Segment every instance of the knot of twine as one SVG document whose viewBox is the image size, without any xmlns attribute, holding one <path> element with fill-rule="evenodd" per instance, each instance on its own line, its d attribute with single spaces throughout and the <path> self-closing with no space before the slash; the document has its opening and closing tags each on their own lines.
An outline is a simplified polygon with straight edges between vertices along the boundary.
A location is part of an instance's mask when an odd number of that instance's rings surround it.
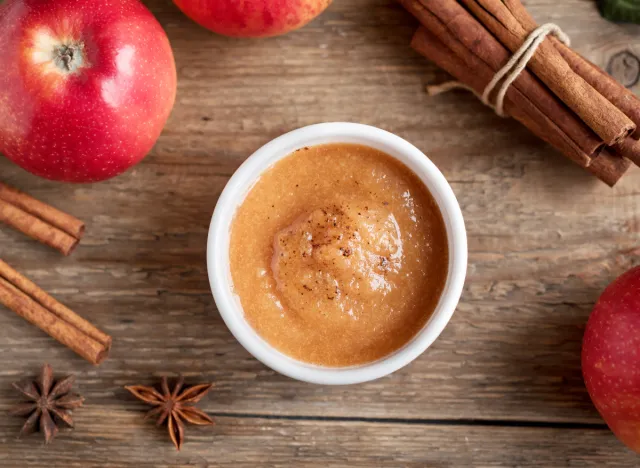
<svg viewBox="0 0 640 468">
<path fill-rule="evenodd" d="M 476 94 L 483 103 L 494 110 L 496 114 L 502 117 L 506 117 L 504 110 L 504 100 L 508 90 L 511 85 L 526 68 L 528 63 L 540 45 L 549 34 L 553 34 L 563 43 L 570 46 L 570 39 L 555 23 L 547 23 L 533 30 L 522 45 L 502 68 L 498 70 L 492 79 L 485 88 L 482 95 L 478 95 L 471 87 L 463 83 L 456 81 L 446 82 L 440 85 L 430 86 L 427 89 L 430 95 L 437 95 L 455 89 L 466 89 Z M 490 98 L 496 87 L 500 83 L 495 99 L 495 105 L 491 102 Z"/>
</svg>

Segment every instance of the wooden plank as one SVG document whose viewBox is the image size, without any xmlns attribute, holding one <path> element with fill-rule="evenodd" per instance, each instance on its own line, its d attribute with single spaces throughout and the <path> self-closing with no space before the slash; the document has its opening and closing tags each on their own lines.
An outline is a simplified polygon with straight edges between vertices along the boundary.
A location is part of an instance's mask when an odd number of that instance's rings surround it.
<svg viewBox="0 0 640 468">
<path fill-rule="evenodd" d="M 150 421 L 144 422 L 136 405 L 125 405 L 129 407 L 106 411 L 94 406 L 77 411 L 77 429 L 72 432 L 63 431 L 51 446 L 45 448 L 36 436 L 15 442 L 5 434 L 16 425 L 5 419 L 0 424 L 0 463 L 6 467 L 31 468 L 57 466 L 91 468 L 105 468 L 125 466 L 166 468 L 189 467 L 283 467 L 287 466 L 376 467 L 541 467 L 564 466 L 593 467 L 629 467 L 637 465 L 637 457 L 621 445 L 606 429 L 562 429 L 514 427 L 448 426 L 423 424 L 409 425 L 389 423 L 287 420 L 217 417 L 216 425 L 210 428 L 186 427 L 187 441 L 181 453 L 176 452 L 164 428 L 156 428 Z"/>
<path fill-rule="evenodd" d="M 100 402 L 101 411 L 121 411 L 116 395 L 123 384 L 149 380 L 149 374 L 184 371 L 218 383 L 208 407 L 211 412 L 422 419 L 461 419 L 600 422 L 584 390 L 579 369 L 580 338 L 591 306 L 608 281 L 638 261 L 640 229 L 636 199 L 640 171 L 633 169 L 613 191 L 570 164 L 514 123 L 494 116 L 470 95 L 457 93 L 430 99 L 423 92 L 424 84 L 443 75 L 407 47 L 416 23 L 394 2 L 385 0 L 353 0 L 335 3 L 325 15 L 298 33 L 262 41 L 243 41 L 218 37 L 192 24 L 167 1 L 147 1 L 165 27 L 175 48 L 180 80 L 177 105 L 163 135 L 148 159 L 128 174 L 106 183 L 89 186 L 60 185 L 39 180 L 1 160 L 1 178 L 87 221 L 88 233 L 79 250 L 68 260 L 7 229 L 0 229 L 0 255 L 64 302 L 115 336 L 112 358 L 96 370 L 7 311 L 0 311 L 0 405 L 13 400 L 9 382 L 34 372 L 45 359 L 62 372 L 77 372 L 89 399 Z M 251 358 L 232 338 L 217 315 L 208 288 L 204 260 L 207 228 L 215 202 L 229 176 L 249 154 L 275 136 L 303 125 L 338 119 L 374 124 L 405 137 L 430 155 L 449 179 L 461 203 L 469 231 L 470 251 L 469 280 L 460 306 L 450 326 L 433 348 L 408 368 L 378 382 L 347 388 L 326 388 L 297 383 L 273 373 Z M 622 47 L 636 48 L 638 27 L 617 27 L 599 18 L 590 0 L 534 0 L 526 3 L 538 19 L 555 21 L 568 30 L 578 48 L 602 65 Z M 88 422 L 85 426 L 98 440 L 103 421 Z"/>
</svg>

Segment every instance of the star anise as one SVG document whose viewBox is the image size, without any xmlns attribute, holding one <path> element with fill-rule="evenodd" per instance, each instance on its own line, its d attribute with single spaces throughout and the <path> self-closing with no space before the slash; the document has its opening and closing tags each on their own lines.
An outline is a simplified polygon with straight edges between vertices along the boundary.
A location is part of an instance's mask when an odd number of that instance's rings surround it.
<svg viewBox="0 0 640 468">
<path fill-rule="evenodd" d="M 169 434 L 176 448 L 180 450 L 184 441 L 184 422 L 200 425 L 211 425 L 215 422 L 204 412 L 193 406 L 201 400 L 212 388 L 214 384 L 202 384 L 187 388 L 181 392 L 184 384 L 184 377 L 180 375 L 172 392 L 169 388 L 167 377 L 161 377 L 161 394 L 154 387 L 144 386 L 126 386 L 125 388 L 140 400 L 155 407 L 148 412 L 145 419 L 158 416 L 156 425 L 160 426 L 167 420 Z"/>
<path fill-rule="evenodd" d="M 54 383 L 53 372 L 51 366 L 45 363 L 37 380 L 19 384 L 14 382 L 13 386 L 31 402 L 19 404 L 10 410 L 11 414 L 19 416 L 28 416 L 27 420 L 20 431 L 20 436 L 28 435 L 35 432 L 38 428 L 43 433 L 46 444 L 50 443 L 58 433 L 58 423 L 63 422 L 70 427 L 74 427 L 71 415 L 72 410 L 82 406 L 84 399 L 80 395 L 69 393 L 75 381 L 75 376 L 69 376 Z"/>
</svg>

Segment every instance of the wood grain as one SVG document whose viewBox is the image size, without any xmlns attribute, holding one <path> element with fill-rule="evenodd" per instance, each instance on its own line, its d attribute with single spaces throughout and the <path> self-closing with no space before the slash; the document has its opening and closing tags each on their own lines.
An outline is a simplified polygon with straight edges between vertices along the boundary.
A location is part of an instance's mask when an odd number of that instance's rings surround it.
<svg viewBox="0 0 640 468">
<path fill-rule="evenodd" d="M 106 468 L 133 466 L 137 468 L 216 467 L 248 468 L 253 467 L 373 467 L 434 468 L 511 466 L 547 468 L 561 466 L 592 467 L 632 467 L 637 460 L 635 455 L 624 448 L 603 429 L 504 427 L 457 425 L 402 424 L 385 422 L 284 420 L 247 417 L 217 417 L 215 427 L 186 427 L 186 442 L 181 452 L 176 452 L 164 428 L 157 428 L 133 408 L 122 408 L 107 412 L 92 407 L 78 413 L 76 432 L 62 431 L 53 446 L 46 447 L 33 439 L 0 441 L 0 463 L 4 466 L 27 468 L 59 466 L 85 468 Z M 2 421 L 0 430 L 7 430 L 7 421 Z"/>
<path fill-rule="evenodd" d="M 74 373 L 90 407 L 78 412 L 79 428 L 46 452 L 33 441 L 13 442 L 20 421 L 0 422 L 0 466 L 41 466 L 51 459 L 63 466 L 223 466 L 238 462 L 278 465 L 426 466 L 632 466 L 631 457 L 603 426 L 583 387 L 579 364 L 580 340 L 589 312 L 605 285 L 640 260 L 639 170 L 632 170 L 613 191 L 565 160 L 518 125 L 491 114 L 473 96 L 457 92 L 429 99 L 423 86 L 444 75 L 408 48 L 416 22 L 392 0 L 337 0 L 326 13 L 301 31 L 279 38 L 246 41 L 216 36 L 190 22 L 167 0 L 146 1 L 166 29 L 175 51 L 179 77 L 178 101 L 166 129 L 148 159 L 127 174 L 106 183 L 83 186 L 54 184 L 31 176 L 0 159 L 0 179 L 85 220 L 88 232 L 74 255 L 67 259 L 15 232 L 0 228 L 0 257 L 114 338 L 112 357 L 95 369 L 6 309 L 0 311 L 0 410 L 15 400 L 10 382 L 34 374 L 45 360 L 60 374 Z M 257 362 L 232 338 L 215 310 L 206 275 L 205 257 L 207 228 L 218 196 L 231 174 L 255 149 L 282 133 L 307 124 L 342 120 L 374 124 L 408 139 L 428 154 L 450 181 L 462 207 L 469 236 L 470 260 L 468 278 L 461 304 L 445 332 L 423 356 L 398 373 L 374 383 L 340 388 L 307 385 L 282 377 Z M 218 384 L 203 407 L 211 414 L 225 415 L 209 437 L 195 429 L 183 456 L 175 456 L 162 438 L 137 420 L 139 407 L 122 398 L 122 385 L 152 382 L 153 376 L 183 371 L 193 381 L 214 381 Z M 603 67 L 619 51 L 640 48 L 639 27 L 612 25 L 599 17 L 591 0 L 531 0 L 525 3 L 539 22 L 555 21 L 571 35 L 576 48 Z M 534 428 L 500 427 L 506 421 L 542 424 Z M 273 421 L 240 415 L 293 418 Z"/>
</svg>

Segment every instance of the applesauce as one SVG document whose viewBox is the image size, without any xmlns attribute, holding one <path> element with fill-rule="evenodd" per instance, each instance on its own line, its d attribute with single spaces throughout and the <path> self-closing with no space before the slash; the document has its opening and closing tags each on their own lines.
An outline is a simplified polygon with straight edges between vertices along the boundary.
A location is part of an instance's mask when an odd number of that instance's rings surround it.
<svg viewBox="0 0 640 468">
<path fill-rule="evenodd" d="M 260 336 L 278 350 L 298 360 L 323 366 L 340 367 L 367 363 L 388 355 L 410 341 L 423 327 L 435 309 L 443 290 L 448 272 L 448 249 L 445 225 L 437 205 L 426 187 L 412 171 L 391 156 L 370 147 L 350 144 L 329 144 L 300 149 L 278 162 L 260 177 L 237 210 L 231 229 L 230 262 L 234 292 L 238 295 L 247 320 Z"/>
</svg>

